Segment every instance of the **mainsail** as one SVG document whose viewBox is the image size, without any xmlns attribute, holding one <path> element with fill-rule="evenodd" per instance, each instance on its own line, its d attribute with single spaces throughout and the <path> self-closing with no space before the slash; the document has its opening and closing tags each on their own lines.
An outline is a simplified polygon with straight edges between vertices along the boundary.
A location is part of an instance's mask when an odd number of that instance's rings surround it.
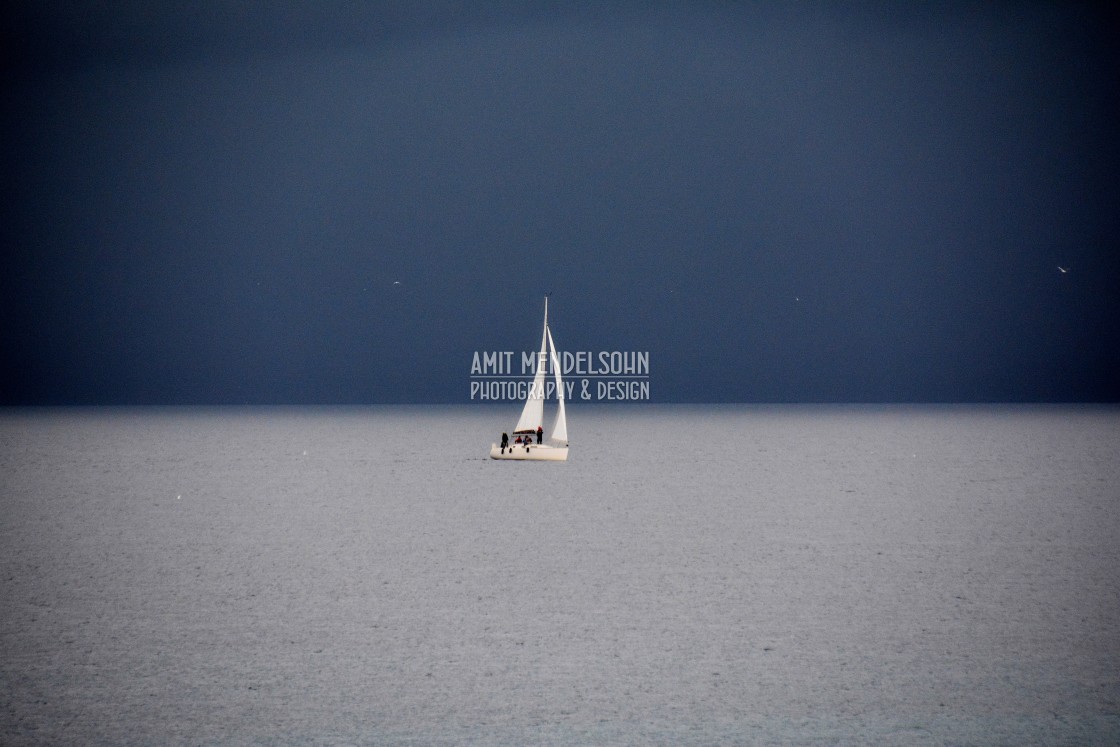
<svg viewBox="0 0 1120 747">
<path fill-rule="evenodd" d="M 547 345 L 548 341 L 547 296 L 545 302 L 544 326 L 540 351 L 537 357 L 537 364 L 534 379 L 528 396 L 520 417 L 514 431 L 517 434 L 528 432 L 536 433 L 537 428 L 543 425 L 543 415 L 545 396 L 545 387 L 547 371 Z"/>
</svg>

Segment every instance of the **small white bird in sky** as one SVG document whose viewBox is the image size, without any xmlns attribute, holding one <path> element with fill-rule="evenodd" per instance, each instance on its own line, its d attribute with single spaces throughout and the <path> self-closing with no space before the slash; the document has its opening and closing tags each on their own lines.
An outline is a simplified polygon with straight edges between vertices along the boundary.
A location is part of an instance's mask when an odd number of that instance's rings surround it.
<svg viewBox="0 0 1120 747">
<path fill-rule="evenodd" d="M 392 285 L 397 286 L 401 285 L 400 281 L 394 281 Z"/>
<path fill-rule="evenodd" d="M 1065 267 L 1058 266 L 1059 271 L 1064 274 L 1068 272 L 1068 268 L 1063 268 Z"/>
</svg>

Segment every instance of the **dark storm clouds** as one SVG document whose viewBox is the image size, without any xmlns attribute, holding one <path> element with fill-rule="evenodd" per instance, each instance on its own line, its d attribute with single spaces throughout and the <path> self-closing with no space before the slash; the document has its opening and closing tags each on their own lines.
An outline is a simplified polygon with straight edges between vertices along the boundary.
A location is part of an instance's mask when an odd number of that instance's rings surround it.
<svg viewBox="0 0 1120 747">
<path fill-rule="evenodd" d="M 3 102 L 3 402 L 16 403 L 464 402 L 474 350 L 524 350 L 537 344 L 542 295 L 550 290 L 556 343 L 568 350 L 649 350 L 653 399 L 666 401 L 1117 400 L 1120 396 L 1118 73 L 1114 16 L 1059 5 L 944 6 L 809 4 L 622 6 L 579 13 L 503 4 L 431 6 L 205 3 L 121 6 L 28 4 L 8 11 Z"/>
</svg>

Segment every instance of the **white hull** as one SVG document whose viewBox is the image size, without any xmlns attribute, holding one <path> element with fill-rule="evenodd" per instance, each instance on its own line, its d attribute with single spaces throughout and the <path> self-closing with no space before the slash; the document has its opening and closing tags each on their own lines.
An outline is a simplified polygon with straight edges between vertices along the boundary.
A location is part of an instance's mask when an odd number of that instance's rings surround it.
<svg viewBox="0 0 1120 747">
<path fill-rule="evenodd" d="M 531 444 L 527 445 L 521 444 L 514 444 L 503 449 L 497 444 L 492 444 L 489 458 L 501 460 L 528 460 L 551 461 L 566 461 L 568 456 L 568 447 L 563 447 Z"/>
</svg>

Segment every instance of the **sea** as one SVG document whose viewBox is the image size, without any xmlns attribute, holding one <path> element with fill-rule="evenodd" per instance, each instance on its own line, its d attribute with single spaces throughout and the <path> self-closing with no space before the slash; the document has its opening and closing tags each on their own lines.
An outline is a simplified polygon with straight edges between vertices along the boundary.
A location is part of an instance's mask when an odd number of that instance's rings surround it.
<svg viewBox="0 0 1120 747">
<path fill-rule="evenodd" d="M 1075 745 L 1120 743 L 1120 407 L 1088 405 L 687 406 L 636 404 L 569 408 L 570 459 L 564 463 L 491 461 L 487 451 L 516 416 L 517 405 L 313 408 L 57 408 L 0 410 L 0 743 L 7 745 L 721 745 L 730 744 Z"/>
</svg>

